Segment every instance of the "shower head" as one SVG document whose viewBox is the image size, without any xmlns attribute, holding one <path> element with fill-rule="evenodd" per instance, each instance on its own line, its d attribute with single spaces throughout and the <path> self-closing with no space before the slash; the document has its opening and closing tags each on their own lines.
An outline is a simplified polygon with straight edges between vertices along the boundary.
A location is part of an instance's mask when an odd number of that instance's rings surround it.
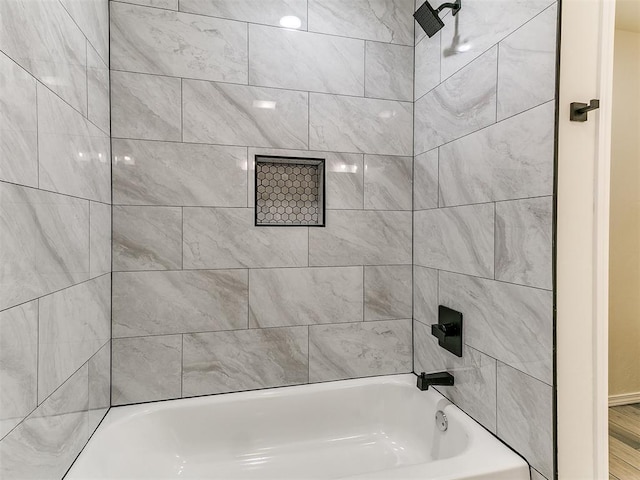
<svg viewBox="0 0 640 480">
<path fill-rule="evenodd" d="M 451 8 L 454 16 L 458 13 L 461 8 L 461 0 L 456 0 L 455 3 L 445 3 L 441 5 L 436 9 L 432 8 L 427 0 L 414 14 L 414 17 L 429 37 L 431 37 L 444 27 L 444 23 L 439 16 L 439 12 L 446 8 Z"/>
</svg>

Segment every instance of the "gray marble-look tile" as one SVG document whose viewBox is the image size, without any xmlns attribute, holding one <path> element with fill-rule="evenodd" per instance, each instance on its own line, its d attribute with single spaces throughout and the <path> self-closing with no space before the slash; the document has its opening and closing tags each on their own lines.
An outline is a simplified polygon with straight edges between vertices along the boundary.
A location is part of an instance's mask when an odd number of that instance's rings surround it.
<svg viewBox="0 0 640 480">
<path fill-rule="evenodd" d="M 254 268 L 267 267 L 308 266 L 308 227 L 294 227 L 284 228 L 255 226 L 254 210 L 249 208 L 184 208 L 184 269 L 226 268 L 240 268 L 245 267 Z"/>
<path fill-rule="evenodd" d="M 286 327 L 225 332 L 190 334 L 184 336 L 183 396 L 188 396 L 267 388 L 308 382 L 308 327 Z"/>
<path fill-rule="evenodd" d="M 103 346 L 111 337 L 111 280 L 109 274 L 97 278 L 44 297 L 39 300 L 39 328 L 38 343 L 39 347 L 38 396 L 40 403 Z"/>
<path fill-rule="evenodd" d="M 112 206 L 90 201 L 90 210 L 89 214 L 90 228 L 89 236 L 90 242 L 90 259 L 89 263 L 90 267 L 90 279 L 111 272 L 112 232 Z"/>
<path fill-rule="evenodd" d="M 111 393 L 111 342 L 107 342 L 88 362 L 88 380 L 89 384 L 88 399 L 88 411 L 89 433 L 91 434 L 102 420 L 106 414 L 110 407 Z"/>
<path fill-rule="evenodd" d="M 554 101 L 543 105 L 498 123 L 440 148 L 439 172 L 440 192 L 440 204 L 446 206 L 539 196 L 551 195 L 553 191 L 554 135 Z"/>
<path fill-rule="evenodd" d="M 549 480 L 545 477 L 540 473 L 531 467 L 530 466 L 530 470 L 531 480 Z"/>
<path fill-rule="evenodd" d="M 513 33 L 499 44 L 498 83 L 498 120 L 514 115 L 553 99 L 555 94 L 556 49 L 557 11 L 557 4 L 555 3 L 542 13 Z"/>
<path fill-rule="evenodd" d="M 249 83 L 252 85 L 361 96 L 364 94 L 364 64 L 365 58 L 364 41 L 259 25 L 249 25 Z"/>
<path fill-rule="evenodd" d="M 37 132 L 36 81 L 24 70 L 6 56 L 0 52 L 0 108 L 0 180 L 34 187 L 38 187 Z"/>
<path fill-rule="evenodd" d="M 309 233 L 309 261 L 311 266 L 367 265 L 411 264 L 411 212 L 361 211 L 347 211 L 333 210 L 327 212 L 327 226 L 323 228 L 310 228 Z"/>
<path fill-rule="evenodd" d="M 165 10 L 111 2 L 111 69 L 118 70 L 246 84 L 248 78 L 247 55 L 247 24 L 233 21 Z"/>
<path fill-rule="evenodd" d="M 411 343 L 411 319 L 328 325 L 309 326 L 309 382 L 319 382 L 377 375 L 404 373 L 411 371 L 412 362 L 411 355 L 412 348 Z"/>
<path fill-rule="evenodd" d="M 86 41 L 84 36 L 60 2 L 55 1 L 13 0 L 0 2 L 0 50 L 16 62 L 80 112 L 87 113 L 86 81 Z"/>
<path fill-rule="evenodd" d="M 364 179 L 363 154 L 356 154 L 312 151 L 304 150 L 287 150 L 256 148 L 249 148 L 249 156 L 248 205 L 253 207 L 255 200 L 255 156 L 259 155 L 325 159 L 325 168 L 326 180 L 325 184 L 326 194 L 326 209 L 363 209 Z"/>
<path fill-rule="evenodd" d="M 181 117 L 181 79 L 175 78 L 114 71 L 111 71 L 111 106 L 112 128 L 111 132 L 113 137 L 158 140 L 180 141 L 182 136 Z"/>
<path fill-rule="evenodd" d="M 132 338 L 117 338 L 112 340 L 112 386 L 111 397 L 113 406 L 134 403 L 177 398 L 181 398 L 182 339 L 182 335 L 167 335 Z"/>
<path fill-rule="evenodd" d="M 364 317 L 366 321 L 374 320 L 403 319 L 412 317 L 412 268 L 410 264 L 400 266 L 368 266 L 364 268 L 364 302 L 365 306 Z"/>
<path fill-rule="evenodd" d="M 414 213 L 414 263 L 426 267 L 494 278 L 494 204 L 481 204 L 468 206 L 418 211 Z"/>
<path fill-rule="evenodd" d="M 126 3 L 134 4 L 136 5 L 145 6 L 170 10 L 178 10 L 178 0 L 120 0 Z"/>
<path fill-rule="evenodd" d="M 496 203 L 496 279 L 508 282 L 548 289 L 552 289 L 552 239 L 553 217 L 553 197 L 544 197 L 516 201 L 502 202 Z"/>
<path fill-rule="evenodd" d="M 184 141 L 200 143 L 210 143 L 266 147 L 306 149 L 308 141 L 308 93 L 294 91 L 189 80 L 183 80 L 183 91 Z"/>
<path fill-rule="evenodd" d="M 414 325 L 414 367 L 416 373 L 424 372 L 429 373 L 447 371 L 455 377 L 455 385 L 451 387 L 434 387 L 487 429 L 494 433 L 496 432 L 496 360 L 466 345 L 463 348 L 463 356 L 459 358 L 439 346 L 436 338 L 432 336 L 429 326 L 415 320 Z"/>
<path fill-rule="evenodd" d="M 169 270 L 182 268 L 182 211 L 181 207 L 113 206 L 113 271 L 150 270 Z"/>
<path fill-rule="evenodd" d="M 366 41 L 365 96 L 370 97 L 394 100 L 413 101 L 413 48 L 408 46 L 396 45 L 385 43 Z"/>
<path fill-rule="evenodd" d="M 0 312 L 0 438 L 3 437 L 38 405 L 37 397 L 38 325 L 38 301 L 34 301 Z"/>
<path fill-rule="evenodd" d="M 87 77 L 88 99 L 88 118 L 104 132 L 108 134 L 110 131 L 110 92 L 109 69 L 92 46 L 88 43 L 87 48 Z"/>
<path fill-rule="evenodd" d="M 350 97 L 311 93 L 309 97 L 309 148 L 317 150 L 322 150 L 404 156 L 412 155 L 411 132 L 413 103 L 365 98 Z"/>
<path fill-rule="evenodd" d="M 553 292 L 462 275 L 440 272 L 439 285 L 439 300 L 441 304 L 462 312 L 464 316 L 465 343 L 474 348 L 497 359 L 550 385 L 553 381 Z"/>
<path fill-rule="evenodd" d="M 374 210 L 412 210 L 412 175 L 413 157 L 405 157 L 365 155 L 364 208 Z"/>
<path fill-rule="evenodd" d="M 427 325 L 438 323 L 438 272 L 439 271 L 415 265 L 413 267 L 413 318 Z"/>
<path fill-rule="evenodd" d="M 488 1 L 470 1 L 465 3 L 463 8 L 455 18 L 447 17 L 444 27 L 441 32 L 442 38 L 442 79 L 447 78 L 482 54 L 489 48 L 507 36 L 556 0 L 514 0 L 506 2 L 502 0 L 490 0 Z"/>
<path fill-rule="evenodd" d="M 442 83 L 421 98 L 415 103 L 414 144 L 414 154 L 420 154 L 496 122 L 497 47 L 494 47 L 464 69 Z"/>
<path fill-rule="evenodd" d="M 128 205 L 203 206 L 241 207 L 247 206 L 246 192 L 247 188 L 247 148 L 238 147 L 135 140 L 113 139 L 113 204 Z"/>
<path fill-rule="evenodd" d="M 438 174 L 439 152 L 437 148 L 414 157 L 413 172 L 413 180 L 414 184 L 413 193 L 413 210 L 420 210 L 437 208 L 439 200 L 438 184 L 439 182 Z"/>
<path fill-rule="evenodd" d="M 22 303 L 89 278 L 89 202 L 84 200 L 0 182 L 0 310 Z"/>
<path fill-rule="evenodd" d="M 109 2 L 106 0 L 61 0 L 62 4 L 65 8 L 101 58 L 103 62 L 109 62 Z"/>
<path fill-rule="evenodd" d="M 39 184 L 40 188 L 110 204 L 111 197 L 110 141 L 107 135 L 45 87 L 39 84 L 37 89 L 38 101 L 38 141 L 39 163 Z"/>
<path fill-rule="evenodd" d="M 249 327 L 256 328 L 320 324 L 361 321 L 363 317 L 363 276 L 362 267 L 322 268 L 250 269 L 249 282 L 250 287 L 249 300 Z"/>
<path fill-rule="evenodd" d="M 180 0 L 180 10 L 183 11 L 253 23 L 280 26 L 283 17 L 297 17 L 300 21 L 300 29 L 307 30 L 307 0 L 245 0 L 241 1 L 235 0 Z"/>
<path fill-rule="evenodd" d="M 502 363 L 498 363 L 497 374 L 497 436 L 525 457 L 528 463 L 548 478 L 553 478 L 554 473 L 553 458 L 553 388 Z"/>
<path fill-rule="evenodd" d="M 414 53 L 415 57 L 414 99 L 417 100 L 439 85 L 441 80 L 440 73 L 441 54 L 440 47 L 440 39 L 441 33 L 439 32 L 430 38 L 424 38 L 416 44 Z M 424 33 L 420 26 L 416 23 L 416 29 Z"/>
<path fill-rule="evenodd" d="M 22 423 L 0 441 L 0 479 L 58 479 L 63 478 L 67 470 L 86 443 L 90 435 L 88 427 L 88 368 L 86 364 L 79 369 L 57 390 L 48 398 Z"/>
<path fill-rule="evenodd" d="M 309 31 L 338 35 L 345 35 L 356 38 L 407 45 L 413 45 L 413 0 L 351 0 L 347 2 L 343 0 L 308 0 L 308 27 Z"/>
<path fill-rule="evenodd" d="M 246 270 L 231 270 L 115 273 L 113 277 L 113 337 L 124 337 L 209 331 L 240 329 L 248 327 L 248 275 Z"/>
</svg>

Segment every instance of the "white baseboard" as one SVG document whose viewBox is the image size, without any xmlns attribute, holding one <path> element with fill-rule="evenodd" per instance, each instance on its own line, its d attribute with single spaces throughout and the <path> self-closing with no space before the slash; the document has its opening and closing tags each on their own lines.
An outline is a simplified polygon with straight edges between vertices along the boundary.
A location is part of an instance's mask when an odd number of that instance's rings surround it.
<svg viewBox="0 0 640 480">
<path fill-rule="evenodd" d="M 636 393 L 631 393 L 615 395 L 610 395 L 608 398 L 608 402 L 609 406 L 618 406 L 632 404 L 636 403 L 640 403 L 640 392 L 634 392 Z"/>
</svg>

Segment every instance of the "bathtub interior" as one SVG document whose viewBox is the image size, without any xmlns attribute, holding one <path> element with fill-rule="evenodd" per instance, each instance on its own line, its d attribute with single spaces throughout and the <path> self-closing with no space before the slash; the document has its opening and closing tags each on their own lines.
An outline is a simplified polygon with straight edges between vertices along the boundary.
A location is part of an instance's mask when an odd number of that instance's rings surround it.
<svg viewBox="0 0 640 480">
<path fill-rule="evenodd" d="M 454 407 L 445 399 L 431 392 L 421 392 L 413 386 L 414 375 L 389 378 L 384 382 L 339 382 L 180 400 L 114 408 L 71 470 L 68 479 L 97 478 L 338 478 L 432 462 L 461 455 L 469 446 L 468 428 L 454 415 L 450 417 L 448 430 L 440 433 L 435 424 L 435 411 Z"/>
</svg>

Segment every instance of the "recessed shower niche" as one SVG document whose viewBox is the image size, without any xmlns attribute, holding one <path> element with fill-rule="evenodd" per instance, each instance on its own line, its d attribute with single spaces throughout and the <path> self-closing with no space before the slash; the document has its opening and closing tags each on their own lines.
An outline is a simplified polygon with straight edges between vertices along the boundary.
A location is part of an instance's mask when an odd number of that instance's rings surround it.
<svg viewBox="0 0 640 480">
<path fill-rule="evenodd" d="M 325 160 L 318 158 L 300 158 L 276 156 L 255 156 L 256 169 L 255 174 L 255 226 L 325 226 Z"/>
</svg>

